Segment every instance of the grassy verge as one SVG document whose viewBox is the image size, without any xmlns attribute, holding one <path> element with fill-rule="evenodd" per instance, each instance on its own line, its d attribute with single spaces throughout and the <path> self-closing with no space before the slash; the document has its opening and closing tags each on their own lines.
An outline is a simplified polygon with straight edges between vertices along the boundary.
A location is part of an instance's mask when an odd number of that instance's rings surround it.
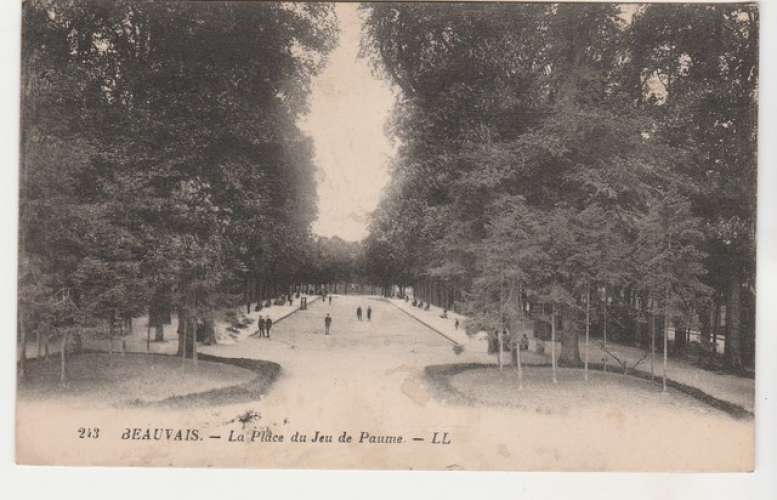
<svg viewBox="0 0 777 500">
<path fill-rule="evenodd" d="M 222 358 L 201 353 L 197 366 L 192 360 L 164 354 L 132 353 L 110 355 L 100 351 L 84 351 L 68 355 L 68 379 L 64 385 L 59 382 L 59 355 L 47 360 L 32 360 L 28 362 L 25 378 L 19 382 L 18 395 L 20 400 L 35 400 L 56 402 L 57 404 L 94 407 L 104 406 L 121 407 L 172 407 L 209 406 L 257 400 L 268 391 L 280 372 L 280 364 L 262 360 Z"/>
<path fill-rule="evenodd" d="M 249 382 L 203 392 L 171 397 L 157 403 L 158 406 L 171 407 L 216 406 L 257 400 L 267 392 L 280 373 L 282 367 L 277 363 L 261 360 L 242 358 L 226 358 L 209 355 L 200 355 L 199 358 L 204 361 L 228 364 L 249 370 L 257 375 Z"/>
<path fill-rule="evenodd" d="M 435 395 L 445 402 L 457 403 L 470 405 L 483 403 L 457 389 L 450 383 L 452 377 L 468 370 L 481 369 L 497 369 L 497 364 L 481 363 L 453 363 L 455 364 L 432 365 L 425 367 L 425 375 L 430 382 Z M 667 378 L 667 386 L 691 397 L 725 413 L 736 419 L 748 419 L 753 417 L 753 413 L 738 405 L 710 395 L 697 388 Z M 609 373 L 619 376 L 630 377 L 650 382 L 651 378 L 650 373 L 638 370 L 632 370 L 626 375 L 610 369 Z M 528 368 L 537 367 L 547 368 L 551 366 L 550 363 L 530 363 L 523 365 Z M 589 368 L 598 372 L 603 371 L 603 365 L 598 363 L 589 363 Z M 660 385 L 661 377 L 655 377 L 654 384 Z M 505 366 L 504 371 L 514 370 L 513 366 Z"/>
</svg>

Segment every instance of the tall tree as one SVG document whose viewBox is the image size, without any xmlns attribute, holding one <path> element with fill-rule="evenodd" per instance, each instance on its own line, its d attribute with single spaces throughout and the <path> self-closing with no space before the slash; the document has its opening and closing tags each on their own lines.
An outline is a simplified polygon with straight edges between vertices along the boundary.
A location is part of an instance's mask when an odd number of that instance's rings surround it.
<svg viewBox="0 0 777 500">
<path fill-rule="evenodd" d="M 184 336 L 194 323 L 208 322 L 215 306 L 234 304 L 248 277 L 266 280 L 272 274 L 288 281 L 301 263 L 284 257 L 310 240 L 310 225 L 315 215 L 312 148 L 295 123 L 306 110 L 310 79 L 321 69 L 334 43 L 336 20 L 331 5 L 251 2 L 215 3 L 72 0 L 67 2 L 32 0 L 24 5 L 21 202 L 20 207 L 20 252 L 38 261 L 53 290 L 65 289 L 86 318 L 117 313 L 128 318 L 146 310 L 151 297 L 163 293 L 178 312 Z"/>
</svg>

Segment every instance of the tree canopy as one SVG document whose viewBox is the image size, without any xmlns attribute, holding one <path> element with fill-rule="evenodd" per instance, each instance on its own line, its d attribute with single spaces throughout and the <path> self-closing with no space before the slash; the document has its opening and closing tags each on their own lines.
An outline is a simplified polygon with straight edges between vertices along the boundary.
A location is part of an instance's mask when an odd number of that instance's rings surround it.
<svg viewBox="0 0 777 500">
<path fill-rule="evenodd" d="M 336 19 L 331 5 L 252 2 L 171 2 L 66 0 L 32 0 L 23 9 L 22 119 L 23 127 L 20 202 L 21 302 L 31 316 L 65 289 L 82 322 L 139 316 L 154 301 L 161 300 L 187 318 L 207 318 L 217 306 L 256 298 L 261 284 L 279 287 L 300 280 L 306 257 L 314 243 L 310 227 L 316 216 L 315 185 L 312 144 L 297 126 L 297 119 L 306 112 L 310 81 L 322 68 L 336 40 Z"/>
<path fill-rule="evenodd" d="M 457 302 L 481 327 L 498 328 L 528 311 L 526 303 L 554 305 L 564 318 L 561 361 L 578 363 L 577 335 L 587 294 L 603 289 L 598 299 L 623 308 L 632 321 L 621 333 L 632 336 L 647 304 L 669 295 L 672 318 L 687 328 L 692 315 L 709 317 L 710 298 L 735 293 L 752 283 L 755 204 L 755 103 L 757 95 L 757 10 L 749 5 L 644 5 L 629 17 L 616 4 L 561 4 L 447 5 L 379 3 L 363 7 L 367 14 L 362 53 L 372 61 L 376 71 L 402 90 L 390 128 L 400 145 L 394 170 L 395 180 L 375 215 L 368 241 L 377 271 L 400 285 L 428 278 L 461 290 Z M 748 336 L 735 321 L 742 300 L 728 303 L 727 339 Z M 741 369 L 742 355 L 739 351 L 728 358 L 734 368 Z M 706 43 L 712 29 L 714 43 Z"/>
</svg>

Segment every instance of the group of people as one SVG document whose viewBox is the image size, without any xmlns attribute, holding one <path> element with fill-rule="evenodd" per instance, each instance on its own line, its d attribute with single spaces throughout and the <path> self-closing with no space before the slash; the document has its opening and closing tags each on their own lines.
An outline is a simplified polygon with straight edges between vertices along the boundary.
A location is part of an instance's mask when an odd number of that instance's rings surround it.
<svg viewBox="0 0 777 500">
<path fill-rule="evenodd" d="M 364 316 L 363 311 L 361 306 L 358 306 L 356 310 L 356 314 L 357 318 L 358 321 L 362 321 Z M 369 305 L 366 309 L 366 319 L 367 321 L 371 321 L 372 314 L 372 310 L 370 306 Z"/>
<path fill-rule="evenodd" d="M 270 332 L 273 325 L 272 319 L 268 315 L 265 319 L 261 314 L 258 318 L 258 331 L 254 334 L 263 337 L 270 338 Z"/>
<path fill-rule="evenodd" d="M 417 301 L 414 299 L 412 303 L 413 307 L 418 307 L 426 311 L 430 311 L 430 303 L 425 303 L 422 301 Z M 443 312 L 439 317 L 443 319 L 448 319 L 449 317 L 447 308 L 444 308 Z M 460 322 L 458 318 L 456 318 L 454 324 L 455 329 L 458 330 L 459 326 L 460 326 Z M 409 300 L 406 296 L 404 301 L 409 302 Z"/>
<path fill-rule="evenodd" d="M 272 320 L 269 316 L 265 317 L 260 315 L 258 318 L 258 330 L 254 335 L 269 338 L 273 324 Z M 372 307 L 368 305 L 365 311 L 360 304 L 356 309 L 356 316 L 358 321 L 362 321 L 366 318 L 367 322 L 372 320 Z M 324 318 L 324 335 L 330 335 L 333 318 L 327 312 Z M 524 334 L 518 341 L 517 346 L 521 352 L 529 349 L 529 340 L 526 334 Z M 413 300 L 413 306 L 422 308 L 429 311 L 429 305 Z M 326 303 L 328 297 L 328 303 L 331 307 L 332 299 L 332 295 L 324 296 L 322 302 Z M 459 318 L 455 318 L 454 326 L 457 330 L 460 325 Z M 441 318 L 448 318 L 448 311 L 446 308 L 442 313 Z M 506 335 L 507 331 L 502 332 Z"/>
<path fill-rule="evenodd" d="M 356 313 L 357 320 L 363 321 L 366 316 L 366 321 L 371 321 L 372 315 L 372 309 L 370 305 L 364 311 L 361 306 L 357 306 Z M 331 327 L 333 319 L 329 313 L 327 313 L 324 318 L 324 334 L 328 336 L 331 332 Z M 328 298 L 329 305 L 331 305 L 331 295 Z"/>
<path fill-rule="evenodd" d="M 413 306 L 416 307 L 420 308 L 426 311 L 430 310 L 430 303 L 426 303 L 426 304 L 422 301 L 417 301 L 414 299 L 412 303 Z"/>
</svg>

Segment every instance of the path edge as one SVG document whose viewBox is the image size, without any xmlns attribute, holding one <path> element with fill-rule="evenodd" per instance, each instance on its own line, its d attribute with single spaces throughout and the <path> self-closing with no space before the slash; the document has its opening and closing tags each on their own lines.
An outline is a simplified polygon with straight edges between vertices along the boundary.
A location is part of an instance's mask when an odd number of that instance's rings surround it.
<svg viewBox="0 0 777 500">
<path fill-rule="evenodd" d="M 389 303 L 394 307 L 413 319 L 439 335 L 443 337 L 454 345 L 464 348 L 464 345 L 460 343 L 438 329 L 414 315 L 395 304 L 394 302 L 384 297 L 383 300 Z"/>
</svg>

